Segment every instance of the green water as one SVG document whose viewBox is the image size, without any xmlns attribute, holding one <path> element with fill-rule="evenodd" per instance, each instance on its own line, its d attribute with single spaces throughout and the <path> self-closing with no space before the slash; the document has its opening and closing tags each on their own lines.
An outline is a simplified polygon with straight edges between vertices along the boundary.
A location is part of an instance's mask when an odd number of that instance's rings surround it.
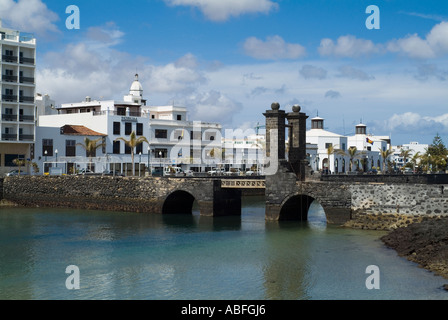
<svg viewBox="0 0 448 320">
<path fill-rule="evenodd" d="M 197 299 L 201 300 L 218 299 L 235 300 L 250 299 L 448 299 L 448 293 L 440 288 L 448 280 L 437 276 L 396 255 L 395 251 L 385 248 L 379 238 L 385 232 L 345 229 L 326 225 L 321 207 L 313 202 L 308 222 L 265 222 L 264 217 L 264 198 L 248 197 L 243 199 L 242 217 L 223 217 L 215 218 L 201 217 L 196 213 L 191 216 L 179 215 L 155 215 L 131 213 L 40 208 L 36 209 L 0 208 L 0 299 L 157 299 L 172 300 Z M 69 275 L 65 271 L 68 265 L 76 265 L 79 269 L 80 290 L 69 290 L 65 285 Z M 366 268 L 369 264 L 379 267 L 379 289 L 366 289 Z"/>
</svg>

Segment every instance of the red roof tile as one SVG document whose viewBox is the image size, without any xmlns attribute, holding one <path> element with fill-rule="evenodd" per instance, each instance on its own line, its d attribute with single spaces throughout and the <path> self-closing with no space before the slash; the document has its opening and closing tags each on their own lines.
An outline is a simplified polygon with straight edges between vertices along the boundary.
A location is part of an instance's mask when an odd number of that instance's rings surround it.
<svg viewBox="0 0 448 320">
<path fill-rule="evenodd" d="M 80 125 L 64 125 L 61 129 L 61 134 L 68 135 L 72 135 L 93 136 L 108 136 L 105 134 L 103 134 L 92 130 L 84 126 Z"/>
</svg>

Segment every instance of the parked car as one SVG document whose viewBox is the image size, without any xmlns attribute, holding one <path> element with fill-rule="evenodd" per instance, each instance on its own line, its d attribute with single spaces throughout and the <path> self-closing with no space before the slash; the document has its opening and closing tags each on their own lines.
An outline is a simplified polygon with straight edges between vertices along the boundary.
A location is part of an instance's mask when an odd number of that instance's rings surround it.
<svg viewBox="0 0 448 320">
<path fill-rule="evenodd" d="M 92 174 L 95 173 L 90 170 L 91 169 L 86 169 L 85 168 L 81 169 L 78 173 L 80 175 Z"/>
<path fill-rule="evenodd" d="M 406 174 L 413 174 L 413 170 L 410 168 L 406 167 L 405 169 L 404 167 L 403 173 Z"/>
<path fill-rule="evenodd" d="M 209 175 L 221 175 L 225 173 L 224 169 L 216 168 L 212 168 L 211 170 L 206 173 Z"/>
<path fill-rule="evenodd" d="M 115 171 L 115 174 L 113 171 L 109 170 L 104 170 L 106 171 L 103 171 L 102 175 L 113 176 L 113 175 L 118 176 L 123 176 L 125 175 L 119 172 L 120 171 Z"/>
<path fill-rule="evenodd" d="M 185 176 L 185 174 L 183 170 L 179 167 L 165 167 L 163 173 L 164 176 Z"/>
<path fill-rule="evenodd" d="M 261 174 L 259 170 L 249 170 L 245 172 L 246 176 L 254 176 L 259 175 Z"/>
<path fill-rule="evenodd" d="M 152 176 L 163 176 L 163 169 L 161 168 L 154 168 L 152 171 Z"/>
<path fill-rule="evenodd" d="M 19 174 L 19 170 L 13 170 L 9 172 L 5 175 L 8 176 L 18 176 Z M 22 170 L 20 170 L 20 175 L 28 175 L 28 173 Z"/>
<path fill-rule="evenodd" d="M 225 171 L 225 175 L 232 176 L 238 176 L 240 175 L 242 171 L 238 168 L 230 168 L 230 170 L 226 172 Z"/>
<path fill-rule="evenodd" d="M 194 176 L 194 171 L 190 170 L 186 170 L 185 173 L 186 176 Z"/>
</svg>

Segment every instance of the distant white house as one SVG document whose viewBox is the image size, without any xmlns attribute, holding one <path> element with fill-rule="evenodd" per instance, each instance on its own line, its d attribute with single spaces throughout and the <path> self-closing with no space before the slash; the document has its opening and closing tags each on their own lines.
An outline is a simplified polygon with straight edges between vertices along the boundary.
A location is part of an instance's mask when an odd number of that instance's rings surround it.
<svg viewBox="0 0 448 320">
<path fill-rule="evenodd" d="M 417 142 L 413 141 L 415 142 L 409 142 L 411 143 L 392 147 L 394 149 L 394 153 L 391 159 L 391 160 L 395 165 L 398 169 L 403 167 L 418 153 L 421 155 L 425 154 L 427 149 L 430 146 L 427 144 L 421 144 Z M 409 154 L 405 160 L 403 156 L 402 155 L 402 151 L 406 151 L 404 150 L 409 150 Z"/>
<path fill-rule="evenodd" d="M 307 151 L 308 159 L 313 170 L 334 173 L 342 173 L 360 170 L 367 171 L 373 168 L 382 168 L 383 164 L 381 159 L 380 150 L 386 150 L 388 147 L 388 142 L 386 137 L 379 138 L 372 135 L 366 135 L 366 125 L 362 124 L 357 125 L 355 129 L 355 135 L 351 136 L 345 136 L 328 131 L 324 129 L 324 119 L 320 117 L 315 117 L 311 119 L 311 129 L 306 132 Z M 350 158 L 348 150 L 356 146 L 357 152 L 353 160 L 352 168 L 350 166 Z"/>
</svg>

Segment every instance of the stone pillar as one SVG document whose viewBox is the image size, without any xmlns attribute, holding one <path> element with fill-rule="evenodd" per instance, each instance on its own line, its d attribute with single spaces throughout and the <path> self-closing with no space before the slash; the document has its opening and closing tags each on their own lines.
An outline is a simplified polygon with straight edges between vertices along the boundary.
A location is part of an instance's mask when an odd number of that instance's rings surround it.
<svg viewBox="0 0 448 320">
<path fill-rule="evenodd" d="M 295 104 L 292 108 L 292 112 L 287 114 L 286 117 L 288 121 L 289 127 L 289 145 L 288 158 L 291 168 L 296 175 L 301 181 L 305 180 L 306 155 L 306 119 L 309 117 L 304 113 L 300 113 L 301 107 Z"/>
<path fill-rule="evenodd" d="M 225 189 L 221 188 L 221 180 L 213 180 L 213 202 L 212 213 L 214 217 L 219 216 L 224 216 L 241 215 L 241 189 Z M 204 214 L 201 213 L 201 215 L 206 215 Z"/>
<path fill-rule="evenodd" d="M 266 119 L 266 159 L 270 158 L 280 160 L 285 159 L 285 110 L 279 110 L 280 106 L 279 103 L 271 103 L 271 110 L 267 110 L 263 114 Z"/>
</svg>

